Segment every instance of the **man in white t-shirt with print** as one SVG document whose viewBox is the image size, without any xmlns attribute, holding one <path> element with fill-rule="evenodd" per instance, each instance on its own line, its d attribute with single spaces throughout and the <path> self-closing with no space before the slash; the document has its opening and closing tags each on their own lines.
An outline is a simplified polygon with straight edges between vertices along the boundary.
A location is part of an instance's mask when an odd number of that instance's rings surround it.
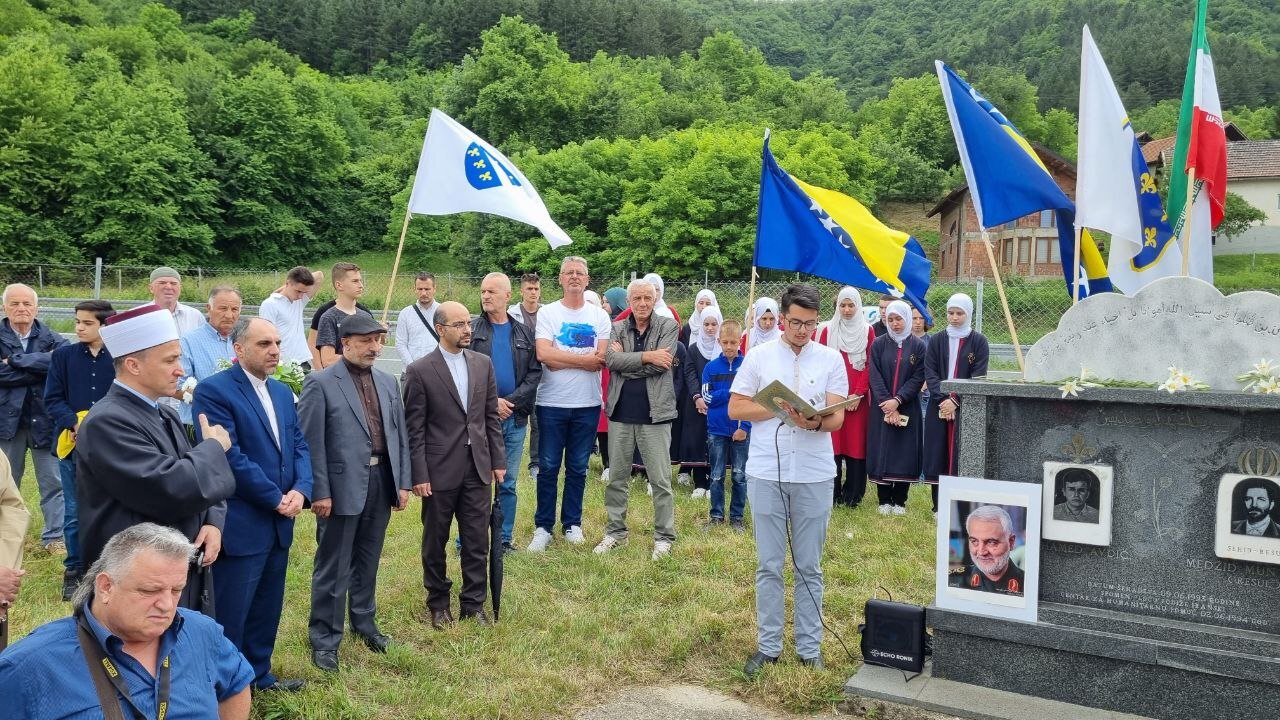
<svg viewBox="0 0 1280 720">
<path fill-rule="evenodd" d="M 539 471 L 536 484 L 535 532 L 527 550 L 534 552 L 544 551 L 551 540 L 555 523 L 560 465 L 565 467 L 564 495 L 561 502 L 560 523 L 566 541 L 576 545 L 584 542 L 581 519 L 588 461 L 595 442 L 602 400 L 601 372 L 610 335 L 610 317 L 601 309 L 585 302 L 583 295 L 589 283 L 587 263 L 582 257 L 570 256 L 562 261 L 559 277 L 564 299 L 543 306 L 538 313 L 536 336 L 537 356 L 544 370 L 538 391 L 535 411 L 539 427 Z"/>
<path fill-rule="evenodd" d="M 284 285 L 261 303 L 259 307 L 258 316 L 271 322 L 281 337 L 281 359 L 298 363 L 308 374 L 312 368 L 312 352 L 307 341 L 307 327 L 303 317 L 305 306 L 315 294 L 316 286 L 323 278 L 323 272 L 311 270 L 304 266 L 296 266 L 288 272 Z"/>
<path fill-rule="evenodd" d="M 756 591 L 758 649 L 743 669 L 748 677 L 758 674 L 766 663 L 776 663 L 781 653 L 785 616 L 784 564 L 787 556 L 789 526 L 796 581 L 793 597 L 795 646 L 803 665 L 821 669 L 823 583 L 821 561 L 832 504 L 832 480 L 835 470 L 831 433 L 843 425 L 844 409 L 810 420 L 789 409 L 786 424 L 751 398 L 771 383 L 778 380 L 816 408 L 840 402 L 848 395 L 848 378 L 839 352 L 813 341 L 820 305 L 818 290 L 808 285 L 792 285 L 783 294 L 780 302 L 782 337 L 750 348 L 731 387 L 728 417 L 753 423 L 746 472 L 757 554 Z"/>
</svg>

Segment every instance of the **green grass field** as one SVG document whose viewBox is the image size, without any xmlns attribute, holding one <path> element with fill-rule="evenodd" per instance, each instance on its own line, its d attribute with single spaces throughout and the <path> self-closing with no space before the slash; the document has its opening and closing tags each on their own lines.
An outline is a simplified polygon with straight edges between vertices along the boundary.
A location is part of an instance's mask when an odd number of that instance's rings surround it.
<svg viewBox="0 0 1280 720">
<path fill-rule="evenodd" d="M 824 641 L 826 672 L 809 672 L 796 662 L 788 628 L 784 661 L 750 682 L 740 674 L 742 664 L 755 648 L 753 575 L 756 558 L 752 538 L 726 529 L 702 530 L 708 503 L 690 498 L 688 488 L 677 489 L 677 542 L 671 557 L 656 563 L 650 561 L 652 508 L 641 481 L 632 485 L 629 544 L 603 557 L 591 554 L 605 521 L 598 460 L 592 459 L 583 524 L 589 542 L 576 548 L 557 539 L 545 554 L 518 553 L 507 557 L 501 624 L 488 630 L 467 622 L 440 634 L 426 623 L 419 551 L 421 532 L 418 500 L 393 517 L 383 555 L 378 590 L 380 627 L 397 641 L 391 653 L 377 656 L 349 637 L 340 650 L 341 674 L 329 676 L 310 666 L 306 634 L 315 522 L 308 512 L 298 523 L 290 561 L 286 603 L 275 655 L 275 672 L 282 677 L 306 677 L 310 687 L 295 696 L 260 696 L 254 703 L 255 718 L 539 718 L 571 716 L 628 686 L 681 683 L 706 686 L 758 703 L 804 713 L 828 712 L 843 699 L 842 685 L 856 667 L 831 632 Z M 824 563 L 826 622 L 856 657 L 863 604 L 882 586 L 898 600 L 923 604 L 932 600 L 933 531 L 927 488 L 914 488 L 908 517 L 881 517 L 874 508 L 874 491 L 858 510 L 834 510 Z M 12 640 L 69 611 L 60 600 L 62 561 L 40 550 L 37 487 L 29 465 L 22 492 L 33 515 L 26 556 L 27 576 L 12 614 Z M 533 485 L 522 472 L 515 541 L 522 546 L 532 534 Z M 451 551 L 450 574 L 458 588 L 457 558 Z"/>
</svg>

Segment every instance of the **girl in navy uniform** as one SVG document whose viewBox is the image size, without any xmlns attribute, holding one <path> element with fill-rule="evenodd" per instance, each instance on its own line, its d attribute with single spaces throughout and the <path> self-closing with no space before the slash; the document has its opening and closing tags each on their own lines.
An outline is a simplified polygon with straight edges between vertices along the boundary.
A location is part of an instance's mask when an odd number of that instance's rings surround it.
<svg viewBox="0 0 1280 720">
<path fill-rule="evenodd" d="M 947 301 L 947 326 L 944 331 L 935 334 L 928 344 L 924 370 L 930 398 L 925 413 L 924 471 L 926 482 L 932 485 L 933 511 L 937 513 L 938 483 L 939 475 L 956 475 L 958 452 L 958 421 L 960 410 L 960 399 L 953 393 L 943 393 L 939 384 L 944 380 L 965 379 L 986 375 L 989 361 L 989 344 L 984 335 L 971 329 L 973 301 L 967 294 L 957 293 Z"/>
<path fill-rule="evenodd" d="M 889 304 L 885 316 L 887 332 L 872 343 L 869 355 L 871 400 L 867 454 L 868 475 L 877 486 L 881 515 L 905 515 L 907 496 L 911 483 L 918 481 L 921 469 L 921 443 L 919 427 L 921 412 L 917 397 L 924 381 L 925 343 L 911 333 L 911 311 L 907 303 L 898 300 Z"/>
</svg>

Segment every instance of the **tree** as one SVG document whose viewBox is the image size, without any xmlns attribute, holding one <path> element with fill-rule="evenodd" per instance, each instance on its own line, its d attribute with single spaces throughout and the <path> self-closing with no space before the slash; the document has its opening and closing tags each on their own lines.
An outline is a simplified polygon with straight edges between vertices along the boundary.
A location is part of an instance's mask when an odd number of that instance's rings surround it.
<svg viewBox="0 0 1280 720">
<path fill-rule="evenodd" d="M 1234 193 L 1228 192 L 1225 199 L 1223 218 L 1216 230 L 1217 234 L 1229 237 L 1235 237 L 1241 235 L 1252 225 L 1266 220 L 1266 214 L 1261 210 L 1253 206 L 1240 196 Z"/>
</svg>

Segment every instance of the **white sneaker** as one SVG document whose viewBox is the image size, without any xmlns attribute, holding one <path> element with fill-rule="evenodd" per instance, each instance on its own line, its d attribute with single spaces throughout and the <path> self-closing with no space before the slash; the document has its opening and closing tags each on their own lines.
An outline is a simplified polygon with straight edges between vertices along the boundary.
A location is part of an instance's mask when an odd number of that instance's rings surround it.
<svg viewBox="0 0 1280 720">
<path fill-rule="evenodd" d="M 651 483 L 646 483 L 646 491 L 647 495 L 652 496 L 653 494 L 653 487 Z"/>
<path fill-rule="evenodd" d="M 603 554 L 622 544 L 623 540 L 611 535 L 605 535 L 598 545 L 594 548 L 593 552 L 596 554 Z"/>
<path fill-rule="evenodd" d="M 670 554 L 672 546 L 671 541 L 661 540 L 655 541 L 653 552 L 652 551 L 651 560 L 656 561 Z"/>
<path fill-rule="evenodd" d="M 878 508 L 879 514 L 884 515 L 891 515 L 893 506 L 886 504 L 881 504 Z"/>
<path fill-rule="evenodd" d="M 895 516 L 904 516 L 907 514 L 907 510 L 905 506 L 893 506 L 892 511 Z"/>
<path fill-rule="evenodd" d="M 604 467 L 601 472 L 600 478 L 599 478 L 601 482 L 608 483 L 610 479 L 610 471 L 608 467 Z"/>
<path fill-rule="evenodd" d="M 679 473 L 677 477 L 677 482 L 681 485 L 689 485 L 691 481 L 691 477 L 689 473 Z"/>
<path fill-rule="evenodd" d="M 705 498 L 709 498 L 709 491 L 705 489 L 699 489 L 701 488 L 693 490 L 691 497 L 696 499 Z"/>
<path fill-rule="evenodd" d="M 574 545 L 579 545 L 585 543 L 585 538 L 580 526 L 575 525 L 570 527 L 565 533 L 565 541 Z"/>
<path fill-rule="evenodd" d="M 528 552 L 544 552 L 552 539 L 552 534 L 541 528 L 537 528 L 532 538 L 527 547 Z"/>
</svg>

